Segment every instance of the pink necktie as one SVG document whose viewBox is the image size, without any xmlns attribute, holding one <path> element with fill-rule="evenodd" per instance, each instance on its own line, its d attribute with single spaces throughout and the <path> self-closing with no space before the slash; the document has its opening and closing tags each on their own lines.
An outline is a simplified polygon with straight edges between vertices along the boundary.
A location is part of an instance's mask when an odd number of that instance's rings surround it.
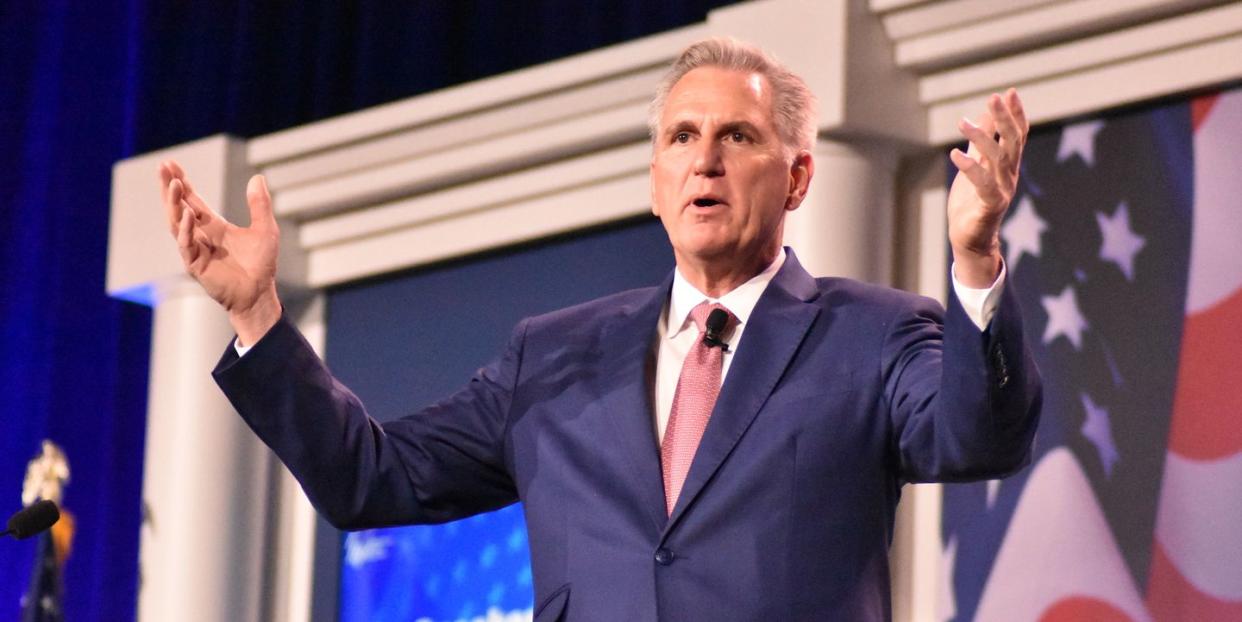
<svg viewBox="0 0 1242 622">
<path fill-rule="evenodd" d="M 721 347 L 708 347 L 700 337 L 686 356 L 675 391 L 671 411 L 661 449 L 661 456 L 667 511 L 671 516 L 720 390 L 724 351 Z M 707 317 L 715 309 L 725 309 L 722 305 L 703 302 L 690 311 L 690 315 L 701 335 L 704 331 Z M 731 313 L 721 336 L 727 335 L 735 319 Z"/>
</svg>

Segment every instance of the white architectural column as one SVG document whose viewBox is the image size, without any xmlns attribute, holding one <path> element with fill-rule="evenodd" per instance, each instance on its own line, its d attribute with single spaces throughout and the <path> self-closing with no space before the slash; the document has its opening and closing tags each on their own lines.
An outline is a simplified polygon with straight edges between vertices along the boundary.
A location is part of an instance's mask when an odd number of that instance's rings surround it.
<svg viewBox="0 0 1242 622">
<path fill-rule="evenodd" d="M 940 533 L 943 504 L 943 484 L 908 484 L 902 490 L 902 500 L 899 505 L 892 549 L 893 567 L 894 620 L 943 620 L 951 609 L 951 594 L 948 590 L 952 577 L 946 572 L 945 555 Z M 944 180 L 944 159 L 935 156 L 903 171 L 912 182 L 911 204 L 906 205 L 905 217 L 918 221 L 917 249 L 905 249 L 918 257 L 917 292 L 945 303 L 950 283 L 946 264 L 947 232 L 946 208 L 948 193 Z"/>
<path fill-rule="evenodd" d="M 785 243 L 795 249 L 802 264 L 815 276 L 843 276 L 886 285 L 892 281 L 894 245 L 894 210 L 897 157 L 896 149 L 880 143 L 853 142 L 849 143 L 820 138 L 814 149 L 815 170 L 810 189 L 801 207 L 788 215 L 785 228 Z"/>
<path fill-rule="evenodd" d="M 275 477 L 273 482 L 271 530 L 267 544 L 271 561 L 266 584 L 264 620 L 295 622 L 329 619 L 334 620 L 339 578 L 338 562 L 340 550 L 339 533 L 318 516 L 299 484 L 288 469 L 272 455 L 271 463 Z M 326 340 L 325 297 L 321 294 L 309 297 L 287 296 L 282 293 L 287 313 L 316 352 L 322 357 Z"/>
<path fill-rule="evenodd" d="M 210 376 L 212 365 L 234 334 L 222 309 L 186 276 L 156 287 L 143 489 L 144 519 L 141 534 L 139 620 L 260 621 L 267 510 L 270 456 L 233 410 Z"/>
<path fill-rule="evenodd" d="M 814 152 L 816 169 L 809 193 L 801 207 L 788 216 L 784 241 L 795 249 L 803 265 L 815 276 L 843 276 L 886 285 L 893 284 L 897 246 L 897 170 L 901 155 L 898 146 L 880 141 L 839 142 L 823 138 L 818 140 Z M 891 556 L 893 590 L 892 599 L 894 620 L 930 620 L 936 609 L 939 563 L 940 486 L 905 486 L 899 509 Z M 924 238 L 919 243 L 929 251 L 944 248 L 944 189 L 928 193 L 923 202 L 924 218 L 933 220 L 919 228 Z M 928 291 L 941 287 L 936 297 L 943 300 L 944 277 L 937 281 L 920 283 Z"/>
<path fill-rule="evenodd" d="M 251 622 L 270 618 L 270 555 L 273 466 L 269 453 L 238 417 L 210 376 L 211 369 L 234 334 L 222 309 L 185 273 L 160 200 L 157 172 L 159 161 L 179 160 L 203 199 L 231 222 L 245 224 L 248 220 L 243 191 L 250 172 L 243 142 L 226 136 L 215 136 L 120 162 L 114 167 L 109 238 L 107 288 L 111 295 L 150 305 L 154 309 L 143 488 L 144 518 L 141 535 L 138 617 L 141 621 L 188 620 Z"/>
</svg>

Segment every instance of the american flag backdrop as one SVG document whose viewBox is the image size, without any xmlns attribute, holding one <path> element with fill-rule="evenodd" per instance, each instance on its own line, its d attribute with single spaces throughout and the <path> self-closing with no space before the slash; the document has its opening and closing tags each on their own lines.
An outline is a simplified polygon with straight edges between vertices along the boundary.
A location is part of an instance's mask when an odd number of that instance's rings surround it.
<svg viewBox="0 0 1242 622">
<path fill-rule="evenodd" d="M 1023 305 L 1028 337 L 1045 382 L 1045 403 L 1032 466 L 1007 480 L 945 486 L 941 586 L 936 619 L 964 621 L 1193 621 L 1242 620 L 1242 256 L 1242 89 L 1084 120 L 1034 133 L 1026 150 L 1019 190 L 1001 231 L 1009 273 Z"/>
</svg>

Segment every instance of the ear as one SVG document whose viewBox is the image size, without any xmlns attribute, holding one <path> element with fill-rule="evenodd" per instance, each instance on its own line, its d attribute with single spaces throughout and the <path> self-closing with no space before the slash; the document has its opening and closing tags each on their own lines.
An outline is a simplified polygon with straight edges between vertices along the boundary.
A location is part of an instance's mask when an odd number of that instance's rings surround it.
<svg viewBox="0 0 1242 622">
<path fill-rule="evenodd" d="M 814 162 L 811 153 L 807 150 L 800 150 L 795 156 L 790 166 L 789 191 L 786 202 L 785 210 L 790 211 L 797 209 L 805 198 L 809 185 L 814 173 Z"/>
<path fill-rule="evenodd" d="M 653 153 L 649 163 L 649 189 L 651 209 L 652 214 L 658 217 L 660 216 L 658 203 L 657 201 L 655 183 L 655 155 Z"/>
</svg>

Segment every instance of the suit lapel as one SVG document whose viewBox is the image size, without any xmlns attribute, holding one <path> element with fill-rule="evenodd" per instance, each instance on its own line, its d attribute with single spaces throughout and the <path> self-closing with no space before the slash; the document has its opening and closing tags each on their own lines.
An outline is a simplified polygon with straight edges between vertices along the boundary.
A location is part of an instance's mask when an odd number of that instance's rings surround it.
<svg viewBox="0 0 1242 622">
<path fill-rule="evenodd" d="M 599 439 L 604 445 L 617 442 L 631 463 L 632 484 L 653 524 L 654 531 L 658 533 L 667 521 L 660 461 L 653 422 L 652 385 L 655 357 L 653 347 L 658 323 L 672 284 L 671 273 L 649 299 L 637 301 L 621 312 L 602 340 L 605 360 L 612 362 L 603 376 L 615 379 L 617 389 L 604 396 L 604 404 L 616 433 L 615 439 Z"/>
<path fill-rule="evenodd" d="M 814 280 L 799 264 L 791 249 L 787 249 L 786 262 L 762 295 L 751 315 L 731 366 L 673 512 L 663 530 L 666 535 L 706 485 L 746 431 L 775 387 L 819 312 L 819 306 L 806 303 L 819 295 Z"/>
</svg>

